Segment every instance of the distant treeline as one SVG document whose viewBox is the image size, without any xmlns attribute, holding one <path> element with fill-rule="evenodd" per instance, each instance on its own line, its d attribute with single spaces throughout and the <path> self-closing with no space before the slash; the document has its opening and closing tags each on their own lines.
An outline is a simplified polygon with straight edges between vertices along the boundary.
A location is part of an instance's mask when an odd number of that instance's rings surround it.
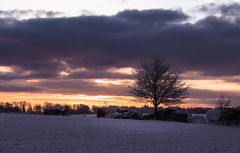
<svg viewBox="0 0 240 153">
<path fill-rule="evenodd" d="M 0 105 L 0 112 L 11 113 L 9 112 L 20 113 L 38 114 L 53 115 L 61 115 L 82 114 L 95 114 L 99 108 L 105 108 L 109 107 L 114 108 L 112 107 L 123 108 L 132 110 L 136 110 L 142 113 L 146 113 L 147 114 L 152 112 L 153 111 L 153 107 L 144 106 L 139 108 L 139 107 L 118 106 L 93 106 L 91 107 L 87 105 L 83 104 L 75 104 L 71 105 L 65 104 L 57 104 L 49 103 L 47 102 L 42 105 L 38 104 L 34 105 L 23 101 L 24 102 L 1 102 Z M 206 113 L 209 108 L 189 108 L 171 107 L 174 109 L 178 111 L 185 112 L 192 114 L 196 113 L 198 114 L 202 114 Z"/>
<path fill-rule="evenodd" d="M 100 108 L 115 107 L 122 108 L 135 109 L 139 109 L 141 108 L 122 106 L 94 106 L 94 105 L 90 107 L 90 106 L 83 104 L 75 104 L 71 105 L 67 104 L 59 104 L 51 103 L 47 102 L 42 105 L 38 104 L 33 105 L 33 104 L 23 101 L 21 102 L 0 102 L 0 114 L 1 112 L 8 113 L 23 113 L 36 114 L 55 115 L 62 115 L 81 114 L 96 114 L 98 109 Z M 147 107 L 142 107 L 145 108 Z"/>
<path fill-rule="evenodd" d="M 45 103 L 42 105 L 38 104 L 34 105 L 31 104 L 23 101 L 24 102 L 1 102 L 0 105 L 0 112 L 11 113 L 9 112 L 20 113 L 39 114 L 54 115 L 58 115 L 77 114 L 87 114 L 94 113 L 96 109 L 97 111 L 97 106 L 93 106 L 90 110 L 90 108 L 88 105 L 80 104 L 72 104 L 74 105 L 61 104 Z"/>
</svg>

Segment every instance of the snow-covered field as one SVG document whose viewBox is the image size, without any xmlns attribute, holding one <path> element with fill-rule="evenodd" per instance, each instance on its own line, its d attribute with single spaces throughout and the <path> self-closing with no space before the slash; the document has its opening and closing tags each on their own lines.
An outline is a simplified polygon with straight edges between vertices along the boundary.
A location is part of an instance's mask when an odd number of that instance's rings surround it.
<svg viewBox="0 0 240 153">
<path fill-rule="evenodd" d="M 169 153 L 183 153 L 187 152 L 196 153 L 240 153 L 240 129 L 235 127 L 214 126 L 206 125 L 182 123 L 173 122 L 151 121 L 127 120 L 105 119 L 104 118 L 98 119 L 92 115 L 85 117 L 79 115 L 66 117 L 60 116 L 23 115 L 19 114 L 2 114 L 0 116 L 0 152 L 3 153 Z"/>
</svg>

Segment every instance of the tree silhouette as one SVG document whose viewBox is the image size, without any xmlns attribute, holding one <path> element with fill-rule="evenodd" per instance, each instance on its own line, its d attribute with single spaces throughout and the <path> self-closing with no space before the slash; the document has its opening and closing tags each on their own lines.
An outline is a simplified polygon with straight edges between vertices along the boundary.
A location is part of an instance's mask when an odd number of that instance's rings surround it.
<svg viewBox="0 0 240 153">
<path fill-rule="evenodd" d="M 151 103 L 153 104 L 154 108 L 154 114 L 156 119 L 158 108 L 158 106 L 161 104 L 167 105 L 176 104 L 182 103 L 182 99 L 186 98 L 188 94 L 188 88 L 183 80 L 182 81 L 181 73 L 175 73 L 171 71 L 169 65 L 159 58 L 156 58 L 152 60 L 153 61 L 140 63 L 135 69 L 134 74 L 134 83 L 130 86 L 128 91 L 130 95 L 134 96 L 138 102 Z"/>
<path fill-rule="evenodd" d="M 39 114 L 40 114 L 42 110 L 42 106 L 40 105 L 35 105 L 33 109 L 34 111 L 35 112 Z"/>
<path fill-rule="evenodd" d="M 229 108 L 233 105 L 231 105 L 232 100 L 231 97 L 227 97 L 223 94 L 221 95 L 220 95 L 216 103 L 216 108 L 220 110 L 222 114 L 224 111 L 224 110 Z"/>
</svg>

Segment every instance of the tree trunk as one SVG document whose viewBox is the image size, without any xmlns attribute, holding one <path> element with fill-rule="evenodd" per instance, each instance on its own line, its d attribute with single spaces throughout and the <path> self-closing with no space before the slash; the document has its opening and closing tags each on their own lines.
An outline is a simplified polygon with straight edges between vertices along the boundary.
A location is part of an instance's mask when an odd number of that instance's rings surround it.
<svg viewBox="0 0 240 153">
<path fill-rule="evenodd" d="M 154 105 L 154 119 L 157 119 L 157 117 L 158 105 Z"/>
</svg>

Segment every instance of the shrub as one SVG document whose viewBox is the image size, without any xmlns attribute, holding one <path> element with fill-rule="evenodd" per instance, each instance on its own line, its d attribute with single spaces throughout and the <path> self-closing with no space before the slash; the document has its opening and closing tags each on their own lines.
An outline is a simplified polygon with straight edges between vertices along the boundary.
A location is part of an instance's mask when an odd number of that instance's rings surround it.
<svg viewBox="0 0 240 153">
<path fill-rule="evenodd" d="M 105 113 L 104 109 L 100 108 L 98 108 L 97 111 L 97 116 L 98 118 L 103 117 L 105 117 Z"/>
<path fill-rule="evenodd" d="M 189 122 L 188 118 L 188 114 L 186 113 L 181 112 L 177 112 L 173 109 L 167 108 L 166 109 L 162 109 L 158 110 L 156 117 L 157 120 L 168 121 L 172 121 L 185 122 Z M 154 114 L 149 114 L 151 115 L 145 115 L 144 118 L 147 119 L 154 119 Z"/>
<path fill-rule="evenodd" d="M 223 112 L 221 117 L 220 120 L 223 121 L 230 123 L 235 123 L 240 124 L 240 110 L 238 109 L 225 109 L 227 110 L 223 110 L 225 111 Z"/>
</svg>

